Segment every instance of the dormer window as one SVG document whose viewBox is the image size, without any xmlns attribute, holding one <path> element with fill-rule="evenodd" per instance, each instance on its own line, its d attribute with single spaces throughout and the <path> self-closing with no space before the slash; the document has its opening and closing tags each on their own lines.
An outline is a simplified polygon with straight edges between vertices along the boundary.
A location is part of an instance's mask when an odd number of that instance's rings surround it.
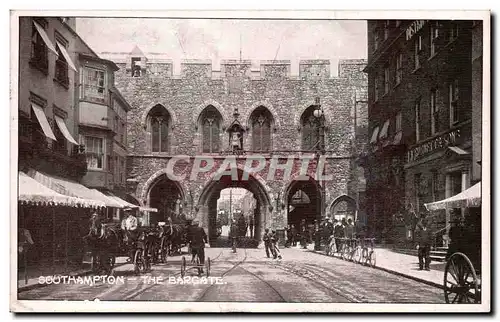
<svg viewBox="0 0 500 322">
<path fill-rule="evenodd" d="M 135 57 L 131 59 L 132 73 L 132 77 L 141 77 L 142 72 L 141 67 L 141 58 L 137 57 Z"/>
</svg>

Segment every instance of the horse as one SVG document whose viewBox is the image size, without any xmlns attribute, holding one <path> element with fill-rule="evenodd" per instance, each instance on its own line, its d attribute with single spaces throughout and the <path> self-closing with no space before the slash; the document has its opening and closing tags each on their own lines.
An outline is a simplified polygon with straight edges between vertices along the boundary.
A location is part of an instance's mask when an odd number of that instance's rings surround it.
<svg viewBox="0 0 500 322">
<path fill-rule="evenodd" d="M 171 222 L 167 225 L 163 226 L 163 230 L 161 233 L 162 247 L 162 251 L 166 251 L 170 255 L 176 253 L 181 254 L 181 249 L 186 243 L 187 238 L 186 233 L 187 235 L 187 229 L 186 225 L 180 224 L 174 224 Z"/>
<path fill-rule="evenodd" d="M 103 270 L 108 273 L 110 273 L 115 263 L 115 255 L 121 252 L 122 246 L 121 239 L 121 233 L 119 229 L 102 223 L 98 215 L 94 214 L 90 219 L 89 232 L 86 236 L 82 237 L 91 251 L 93 270 L 97 273 Z"/>
</svg>

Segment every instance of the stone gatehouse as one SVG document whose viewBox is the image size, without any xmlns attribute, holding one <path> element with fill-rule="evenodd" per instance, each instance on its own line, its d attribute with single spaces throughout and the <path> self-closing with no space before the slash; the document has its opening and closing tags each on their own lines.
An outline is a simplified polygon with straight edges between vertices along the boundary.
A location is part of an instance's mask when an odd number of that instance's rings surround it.
<svg viewBox="0 0 500 322">
<path fill-rule="evenodd" d="M 214 71 L 210 61 L 186 61 L 182 63 L 180 75 L 173 75 L 173 62 L 154 54 L 145 54 L 137 47 L 130 53 L 105 53 L 101 55 L 112 60 L 121 68 L 115 74 L 116 85 L 130 105 L 127 124 L 129 156 L 127 160 L 127 179 L 129 191 L 141 206 L 157 207 L 159 211 L 153 221 L 162 221 L 169 212 L 180 212 L 199 221 L 212 237 L 217 210 L 217 203 L 221 190 L 230 187 L 242 187 L 252 192 L 256 200 L 255 218 L 258 238 L 265 227 L 278 229 L 305 218 L 309 223 L 324 216 L 331 216 L 337 206 L 362 213 L 363 174 L 354 159 L 363 142 L 367 142 L 367 108 L 366 101 L 367 79 L 362 71 L 366 64 L 366 60 L 339 60 L 338 76 L 330 76 L 330 60 L 304 60 L 299 62 L 299 76 L 290 75 L 290 61 L 261 61 L 259 69 L 252 67 L 251 61 L 222 60 L 219 71 Z M 170 171 L 178 175 L 190 172 L 193 166 L 204 167 L 208 164 L 196 164 L 196 157 L 213 157 L 214 168 L 193 178 L 189 174 L 177 181 L 168 175 L 169 160 L 179 155 L 188 156 L 172 165 Z M 217 166 L 227 161 L 227 154 L 235 160 L 237 179 L 227 175 L 214 180 Z M 324 132 L 324 176 L 331 177 L 324 181 L 316 176 L 316 166 L 320 154 L 316 153 Z M 245 163 L 252 154 L 262 156 L 264 160 L 262 167 L 250 173 Z M 277 169 L 276 176 L 270 176 L 268 171 L 288 162 L 291 167 L 289 171 Z M 313 114 L 319 101 L 324 117 L 324 124 Z M 238 155 L 231 153 L 232 145 L 236 142 L 241 145 Z M 305 194 L 300 203 L 293 200 L 297 194 Z M 299 165 L 304 158 L 311 160 L 304 166 Z M 231 131 L 239 134 L 233 138 Z"/>
</svg>

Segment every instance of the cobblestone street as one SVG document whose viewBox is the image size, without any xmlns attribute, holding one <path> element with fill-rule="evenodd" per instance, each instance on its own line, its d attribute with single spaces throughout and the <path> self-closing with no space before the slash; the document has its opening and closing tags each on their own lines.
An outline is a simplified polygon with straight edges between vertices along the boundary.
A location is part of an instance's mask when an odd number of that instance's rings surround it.
<svg viewBox="0 0 500 322">
<path fill-rule="evenodd" d="M 154 265 L 152 272 L 139 276 L 133 276 L 131 263 L 117 267 L 115 276 L 123 276 L 125 283 L 85 285 L 79 285 L 72 283 L 51 285 L 20 293 L 18 299 L 101 300 L 176 301 L 235 302 L 290 302 L 341 303 L 345 302 L 368 303 L 444 303 L 444 298 L 441 290 L 409 279 L 357 264 L 297 249 L 282 249 L 283 260 L 267 259 L 262 249 L 239 249 L 235 255 L 230 249 L 210 248 L 206 253 L 211 259 L 211 278 L 194 280 L 188 283 L 181 284 L 180 273 L 180 256 L 170 257 L 167 264 Z M 192 270 L 185 275 L 194 277 L 196 271 Z"/>
</svg>

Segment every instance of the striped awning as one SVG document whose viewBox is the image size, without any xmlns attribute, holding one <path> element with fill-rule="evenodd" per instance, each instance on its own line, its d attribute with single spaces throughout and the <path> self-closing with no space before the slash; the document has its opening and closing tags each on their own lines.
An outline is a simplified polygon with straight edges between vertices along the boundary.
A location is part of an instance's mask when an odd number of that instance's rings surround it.
<svg viewBox="0 0 500 322">
<path fill-rule="evenodd" d="M 477 207 L 481 206 L 481 181 L 473 186 L 463 191 L 456 195 L 449 198 L 443 200 L 425 204 L 426 209 L 430 211 L 444 209 L 458 208 Z"/>
<path fill-rule="evenodd" d="M 121 204 L 111 198 L 108 197 L 102 193 L 95 189 L 90 189 L 86 187 L 79 183 L 63 178 L 57 177 L 43 173 L 33 170 L 28 171 L 28 175 L 44 185 L 57 192 L 65 195 L 82 198 L 86 199 L 95 200 L 102 202 L 108 207 L 123 208 Z"/>
<path fill-rule="evenodd" d="M 103 202 L 64 195 L 57 192 L 43 185 L 23 172 L 18 172 L 18 179 L 19 184 L 18 191 L 18 201 L 24 204 L 49 205 L 55 205 L 77 207 L 93 208 L 105 206 Z"/>
</svg>

